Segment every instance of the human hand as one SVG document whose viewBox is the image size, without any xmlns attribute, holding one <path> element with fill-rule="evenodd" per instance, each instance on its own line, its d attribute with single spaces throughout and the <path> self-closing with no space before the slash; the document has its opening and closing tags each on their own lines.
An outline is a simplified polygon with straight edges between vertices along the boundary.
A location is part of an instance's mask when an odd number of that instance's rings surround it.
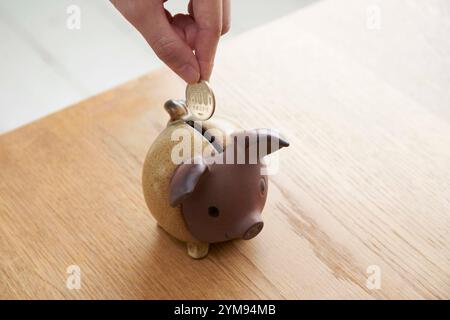
<svg viewBox="0 0 450 320">
<path fill-rule="evenodd" d="M 209 80 L 213 67 L 216 50 L 220 36 L 226 33 L 230 27 L 230 0 L 190 0 L 188 7 L 189 14 L 177 14 L 173 17 L 164 7 L 164 3 L 168 0 L 110 0 L 113 4 L 122 14 L 143 36 L 161 60 L 183 79 L 189 83 L 197 83 L 200 79 Z"/>
</svg>

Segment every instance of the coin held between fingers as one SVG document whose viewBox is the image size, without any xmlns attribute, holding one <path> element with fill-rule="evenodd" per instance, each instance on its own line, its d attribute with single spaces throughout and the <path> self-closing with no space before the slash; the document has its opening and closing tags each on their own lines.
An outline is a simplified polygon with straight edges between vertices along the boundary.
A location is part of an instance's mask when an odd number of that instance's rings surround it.
<svg viewBox="0 0 450 320">
<path fill-rule="evenodd" d="M 194 84 L 188 84 L 186 90 L 186 103 L 189 110 L 192 115 L 197 120 L 203 121 L 207 120 L 213 116 L 215 109 L 215 97 L 211 87 L 207 81 L 203 80 Z"/>
</svg>

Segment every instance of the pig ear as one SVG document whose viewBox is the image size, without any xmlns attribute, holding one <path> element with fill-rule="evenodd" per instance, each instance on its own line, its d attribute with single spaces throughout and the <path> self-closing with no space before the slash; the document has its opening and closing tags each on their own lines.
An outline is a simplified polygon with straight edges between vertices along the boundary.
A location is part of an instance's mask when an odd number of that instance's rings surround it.
<svg viewBox="0 0 450 320">
<path fill-rule="evenodd" d="M 170 205 L 174 207 L 182 203 L 194 190 L 201 176 L 208 171 L 208 167 L 201 158 L 195 158 L 195 162 L 193 158 L 190 163 L 183 163 L 178 166 L 175 171 L 172 177 L 170 184 Z"/>
<path fill-rule="evenodd" d="M 253 129 L 251 130 L 238 131 L 232 134 L 232 140 L 231 144 L 235 144 L 235 148 L 243 148 L 247 150 L 256 145 L 258 148 L 258 154 L 260 158 L 272 153 L 284 147 L 289 146 L 289 143 L 278 131 L 270 129 Z"/>
</svg>

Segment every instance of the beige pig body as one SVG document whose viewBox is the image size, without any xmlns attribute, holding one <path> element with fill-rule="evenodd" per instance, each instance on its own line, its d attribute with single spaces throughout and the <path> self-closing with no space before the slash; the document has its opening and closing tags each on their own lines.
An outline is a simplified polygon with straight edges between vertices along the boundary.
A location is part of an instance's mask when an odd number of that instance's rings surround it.
<svg viewBox="0 0 450 320">
<path fill-rule="evenodd" d="M 160 226 L 171 235 L 177 239 L 188 243 L 188 253 L 194 258 L 200 258 L 206 255 L 208 251 L 208 244 L 197 240 L 189 231 L 183 218 L 180 206 L 173 207 L 169 205 L 170 182 L 172 176 L 179 163 L 172 162 L 172 151 L 180 141 L 171 139 L 179 133 L 183 132 L 185 140 L 187 138 L 191 140 L 198 139 L 199 143 L 192 143 L 190 155 L 192 157 L 199 156 L 216 151 L 215 147 L 204 136 L 185 121 L 180 119 L 186 113 L 178 106 L 174 117 L 154 141 L 148 152 L 144 162 L 142 178 L 143 191 L 146 203 L 150 211 Z M 218 130 L 222 139 L 218 139 L 214 142 L 222 148 L 228 136 L 236 129 L 235 125 L 228 121 L 223 120 L 202 122 L 202 125 L 205 130 L 211 129 Z"/>
</svg>

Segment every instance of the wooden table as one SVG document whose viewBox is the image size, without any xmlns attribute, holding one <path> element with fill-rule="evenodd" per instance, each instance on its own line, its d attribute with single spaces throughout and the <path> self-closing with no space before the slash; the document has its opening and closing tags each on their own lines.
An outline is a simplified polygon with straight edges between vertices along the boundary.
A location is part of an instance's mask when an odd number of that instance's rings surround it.
<svg viewBox="0 0 450 320">
<path fill-rule="evenodd" d="M 206 259 L 195 261 L 186 255 L 185 246 L 157 227 L 145 204 L 141 190 L 141 168 L 148 148 L 167 120 L 162 104 L 166 99 L 183 97 L 184 84 L 167 70 L 152 73 L 0 137 L 0 298 L 288 298 L 450 298 L 450 30 L 448 1 L 371 1 L 349 0 L 344 3 L 329 0 L 318 2 L 293 14 L 224 43 L 220 51 L 212 83 L 217 95 L 218 115 L 237 118 L 243 127 L 271 127 L 281 129 L 292 145 L 281 151 L 280 171 L 273 179 L 264 215 L 265 229 L 256 239 L 215 245 Z M 67 269 L 71 265 L 80 266 L 81 290 L 70 290 L 66 287 Z M 381 274 L 380 289 L 371 286 L 377 271 Z"/>
</svg>

